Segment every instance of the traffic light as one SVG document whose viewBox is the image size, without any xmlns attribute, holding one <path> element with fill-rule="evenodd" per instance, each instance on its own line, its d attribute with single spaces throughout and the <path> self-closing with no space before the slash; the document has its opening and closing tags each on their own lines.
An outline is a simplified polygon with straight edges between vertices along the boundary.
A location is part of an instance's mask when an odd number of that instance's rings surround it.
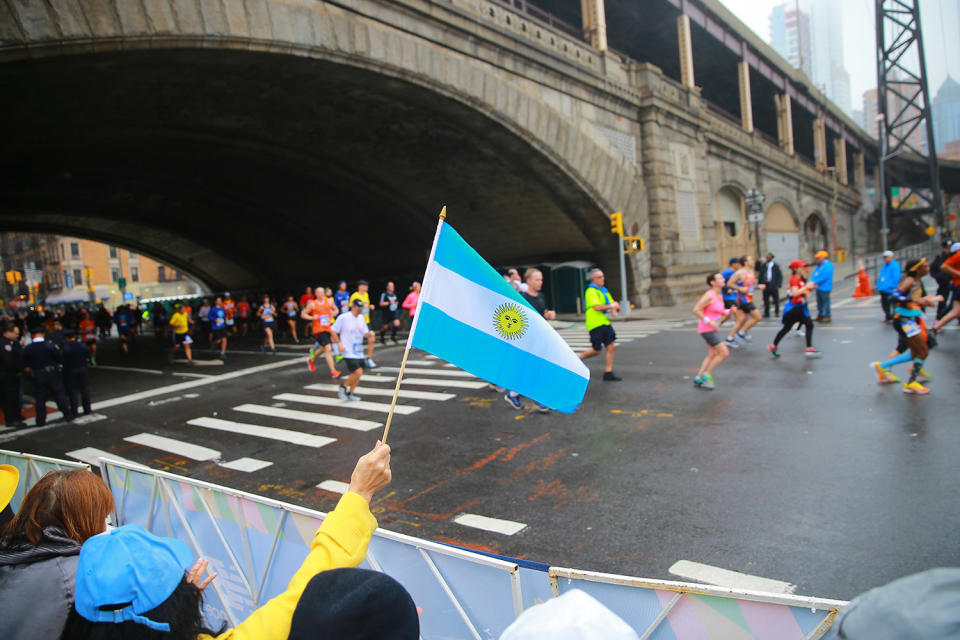
<svg viewBox="0 0 960 640">
<path fill-rule="evenodd" d="M 93 271 L 91 267 L 85 267 L 83 271 L 84 271 L 84 279 L 89 282 L 93 279 Z"/>
<path fill-rule="evenodd" d="M 641 252 L 645 249 L 645 242 L 643 238 L 631 236 L 624 238 L 625 244 L 625 253 L 629 254 Z"/>
<path fill-rule="evenodd" d="M 622 212 L 615 212 L 610 215 L 610 224 L 611 232 L 618 235 L 618 236 L 622 237 L 624 233 L 622 216 L 623 216 Z"/>
<path fill-rule="evenodd" d="M 14 277 L 14 271 L 10 270 L 5 273 L 6 277 L 6 281 L 10 284 L 15 284 L 16 281 Z"/>
<path fill-rule="evenodd" d="M 6 281 L 10 284 L 15 284 L 22 281 L 22 274 L 16 270 L 10 270 L 6 272 Z"/>
</svg>

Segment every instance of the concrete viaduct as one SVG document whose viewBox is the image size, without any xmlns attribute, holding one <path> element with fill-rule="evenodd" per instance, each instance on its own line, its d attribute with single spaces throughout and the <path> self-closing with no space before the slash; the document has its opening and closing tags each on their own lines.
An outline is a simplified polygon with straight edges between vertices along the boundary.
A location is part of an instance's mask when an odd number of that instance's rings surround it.
<svg viewBox="0 0 960 640">
<path fill-rule="evenodd" d="M 836 246 L 864 250 L 878 231 L 860 220 L 874 205 L 864 200 L 875 151 L 872 140 L 714 0 L 587 0 L 583 3 L 544 0 L 535 6 L 512 0 L 0 0 L 0 123 L 4 152 L 0 158 L 0 228 L 73 234 L 119 244 L 160 259 L 218 289 L 416 273 L 422 269 L 441 205 L 458 231 L 494 264 L 533 264 L 582 259 L 603 266 L 618 292 L 617 244 L 609 229 L 609 213 L 622 210 L 627 233 L 648 239 L 647 251 L 629 256 L 630 299 L 637 305 L 675 304 L 702 290 L 704 276 L 731 256 L 755 251 L 756 241 L 743 204 L 746 189 L 757 188 L 767 196 L 759 243 L 787 259 Z M 948 166 L 943 181 L 947 191 L 960 192 L 960 168 Z"/>
</svg>

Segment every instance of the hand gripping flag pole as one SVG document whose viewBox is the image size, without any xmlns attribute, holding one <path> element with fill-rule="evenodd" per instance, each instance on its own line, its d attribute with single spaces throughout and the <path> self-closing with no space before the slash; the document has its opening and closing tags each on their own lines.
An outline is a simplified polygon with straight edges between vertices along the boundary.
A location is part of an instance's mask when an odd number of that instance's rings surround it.
<svg viewBox="0 0 960 640">
<path fill-rule="evenodd" d="M 419 313 L 419 298 L 418 303 L 415 309 L 413 319 L 401 363 L 400 368 L 391 403 L 388 413 L 382 438 L 381 440 L 383 444 L 387 444 L 387 438 L 399 393 L 400 387 L 408 357 L 411 347 L 412 337 L 416 328 L 417 320 Z M 423 283 L 421 289 L 421 298 L 427 284 L 427 277 L 429 273 L 429 269 L 435 251 L 440 229 L 446 216 L 446 206 L 443 207 L 439 215 L 438 226 L 426 272 L 423 279 Z"/>
</svg>

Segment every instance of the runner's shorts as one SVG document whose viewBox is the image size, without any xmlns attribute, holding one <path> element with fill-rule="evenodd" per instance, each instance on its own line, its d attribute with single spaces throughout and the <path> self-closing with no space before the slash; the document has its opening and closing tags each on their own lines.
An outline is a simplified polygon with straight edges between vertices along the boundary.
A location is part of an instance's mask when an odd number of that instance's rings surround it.
<svg viewBox="0 0 960 640">
<path fill-rule="evenodd" d="M 714 347 L 718 345 L 722 342 L 718 331 L 710 331 L 699 334 L 707 343 L 710 347 Z"/>
<path fill-rule="evenodd" d="M 323 331 L 314 334 L 314 338 L 319 345 L 322 346 L 330 345 L 332 341 L 330 333 L 331 332 Z"/>
<path fill-rule="evenodd" d="M 174 332 L 172 336 L 173 344 L 175 346 L 180 346 L 186 344 L 191 344 L 192 342 L 189 332 L 178 334 Z"/>
<path fill-rule="evenodd" d="M 756 308 L 755 304 L 751 302 L 745 302 L 739 304 L 739 308 L 742 313 L 748 314 L 755 310 Z"/>
<path fill-rule="evenodd" d="M 227 337 L 227 331 L 225 327 L 222 328 L 214 329 L 212 333 L 213 335 L 213 340 L 219 340 Z"/>
<path fill-rule="evenodd" d="M 735 299 L 724 299 L 723 301 L 725 309 L 726 308 L 728 308 L 737 307 L 738 305 Z"/>
<path fill-rule="evenodd" d="M 347 365 L 348 372 L 352 373 L 358 369 L 362 369 L 364 364 L 364 359 L 360 358 L 343 358 L 343 362 Z"/>
<path fill-rule="evenodd" d="M 589 334 L 592 348 L 597 351 L 601 351 L 604 347 L 613 343 L 616 339 L 616 335 L 612 325 L 602 325 L 591 330 Z"/>
</svg>

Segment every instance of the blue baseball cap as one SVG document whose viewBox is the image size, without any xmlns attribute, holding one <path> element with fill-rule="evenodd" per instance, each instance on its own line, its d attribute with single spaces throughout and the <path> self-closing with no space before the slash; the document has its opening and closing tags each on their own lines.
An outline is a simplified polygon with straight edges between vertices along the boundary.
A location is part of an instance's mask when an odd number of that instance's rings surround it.
<svg viewBox="0 0 960 640">
<path fill-rule="evenodd" d="M 75 592 L 75 608 L 82 617 L 92 622 L 120 623 L 126 621 L 136 622 L 157 631 L 170 632 L 169 623 L 150 620 L 143 615 L 160 605 L 171 596 L 193 562 L 193 557 L 186 545 L 175 539 L 155 536 L 137 524 L 129 524 L 100 535 L 89 538 L 82 546 L 78 562 Z"/>
</svg>

